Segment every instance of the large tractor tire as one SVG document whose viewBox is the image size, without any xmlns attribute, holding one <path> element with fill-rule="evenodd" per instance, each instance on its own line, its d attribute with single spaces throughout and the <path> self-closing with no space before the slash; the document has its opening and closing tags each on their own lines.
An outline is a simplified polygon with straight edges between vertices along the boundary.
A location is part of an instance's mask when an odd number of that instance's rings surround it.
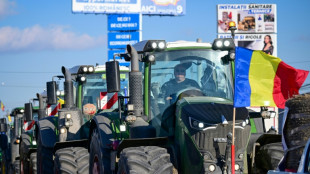
<svg viewBox="0 0 310 174">
<path fill-rule="evenodd" d="M 132 147 L 126 148 L 121 152 L 119 161 L 118 166 L 118 174 L 138 174 L 142 173 L 147 174 L 172 174 L 173 172 L 173 166 L 170 160 L 170 155 L 168 154 L 166 149 L 155 146 L 142 146 L 138 147 Z"/>
<path fill-rule="evenodd" d="M 32 153 L 30 155 L 30 162 L 29 169 L 30 167 L 29 174 L 37 174 L 37 156 L 36 152 Z"/>
<path fill-rule="evenodd" d="M 299 95 L 287 100 L 286 105 L 289 109 L 285 123 L 283 133 L 286 144 L 289 149 L 296 146 L 305 145 L 308 140 L 310 136 L 310 95 L 308 94 L 302 94 L 304 95 Z"/>
<path fill-rule="evenodd" d="M 15 160 L 15 162 L 13 164 L 13 168 L 14 174 L 20 174 L 20 161 L 19 160 Z"/>
<path fill-rule="evenodd" d="M 261 147 L 255 156 L 255 162 L 254 171 L 259 171 L 259 173 L 267 173 L 269 169 L 270 170 L 276 170 L 277 167 L 284 154 L 284 151 L 281 142 L 275 142 L 277 143 L 272 143 L 264 145 Z"/>
<path fill-rule="evenodd" d="M 54 166 L 53 157 L 53 148 L 50 148 L 43 146 L 41 140 L 40 135 L 38 136 L 37 145 L 38 143 L 37 150 L 37 170 L 38 174 L 53 174 L 53 164 Z"/>
<path fill-rule="evenodd" d="M 89 173 L 94 174 L 108 174 L 112 173 L 111 170 L 111 163 L 110 154 L 111 150 L 107 148 L 101 148 L 100 143 L 101 143 L 100 140 L 99 136 L 98 129 L 94 129 L 91 140 L 90 147 L 90 155 L 89 162 L 90 166 Z"/>
<path fill-rule="evenodd" d="M 82 147 L 68 147 L 70 148 L 65 148 L 57 150 L 55 154 L 54 167 L 54 173 L 65 174 L 78 174 L 82 173 L 84 174 L 88 174 L 89 170 L 89 155 L 88 150 Z"/>
<path fill-rule="evenodd" d="M 310 94 L 303 94 L 302 95 L 298 95 L 286 101 L 286 105 L 289 109 L 285 122 L 283 130 L 283 136 L 288 149 L 287 154 L 285 158 L 285 165 L 287 169 L 294 170 L 298 170 L 299 163 L 303 150 L 303 148 L 308 140 L 310 136 Z"/>
<path fill-rule="evenodd" d="M 31 145 L 31 138 L 27 133 L 26 135 L 25 133 L 21 135 L 22 139 L 20 145 L 19 154 L 20 152 L 20 164 L 21 174 L 27 174 L 29 170 L 29 160 L 27 156 L 27 155 L 29 151 L 29 149 Z"/>
<path fill-rule="evenodd" d="M 111 158 L 110 156 L 111 152 L 111 148 L 110 146 L 114 140 L 113 131 L 112 133 L 111 123 L 110 119 L 107 118 L 103 116 L 95 116 L 94 119 L 98 124 L 97 125 L 93 130 L 91 135 L 90 146 L 90 152 L 89 165 L 90 163 L 89 173 L 94 174 L 108 174 L 112 173 L 111 168 Z"/>
</svg>

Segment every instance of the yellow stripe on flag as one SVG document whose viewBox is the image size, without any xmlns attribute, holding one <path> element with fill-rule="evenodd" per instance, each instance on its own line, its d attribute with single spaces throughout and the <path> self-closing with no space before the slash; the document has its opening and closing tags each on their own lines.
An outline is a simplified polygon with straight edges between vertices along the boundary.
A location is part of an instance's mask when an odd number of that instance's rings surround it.
<svg viewBox="0 0 310 174">
<path fill-rule="evenodd" d="M 9 122 L 12 122 L 11 117 L 9 114 L 8 117 Z"/>
<path fill-rule="evenodd" d="M 254 106 L 275 106 L 274 100 L 273 98 L 274 80 L 277 70 L 278 66 L 281 61 L 279 58 L 265 54 L 261 51 L 253 51 L 250 68 L 249 71 L 249 81 L 251 88 L 251 105 Z"/>
</svg>

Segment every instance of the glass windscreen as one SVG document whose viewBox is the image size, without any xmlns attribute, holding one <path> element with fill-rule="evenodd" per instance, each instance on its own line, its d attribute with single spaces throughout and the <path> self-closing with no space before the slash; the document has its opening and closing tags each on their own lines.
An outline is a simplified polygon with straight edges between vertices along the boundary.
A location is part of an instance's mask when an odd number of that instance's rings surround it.
<svg viewBox="0 0 310 174">
<path fill-rule="evenodd" d="M 96 73 L 92 74 L 87 74 L 86 77 L 86 82 L 83 83 L 82 94 L 82 106 L 83 106 L 87 104 L 90 104 L 94 105 L 98 110 L 98 107 L 97 101 L 100 101 L 100 93 L 103 92 L 107 92 L 106 76 L 105 73 Z M 121 72 L 120 75 L 120 80 L 121 90 L 119 91 L 117 95 L 120 96 L 127 96 L 128 86 L 128 72 Z M 107 94 L 107 99 L 114 95 L 113 93 L 111 94 Z M 117 101 L 113 107 L 113 108 L 117 108 Z M 99 108 L 99 109 L 103 109 L 101 108 Z"/>
<path fill-rule="evenodd" d="M 162 113 L 168 106 L 173 104 L 179 99 L 181 94 L 184 96 L 201 96 L 218 97 L 233 100 L 233 85 L 231 64 L 223 65 L 220 58 L 227 54 L 227 52 L 223 52 L 210 50 L 184 50 L 170 51 L 155 53 L 156 61 L 155 63 L 151 65 L 151 95 L 154 100 L 151 101 L 151 105 L 152 113 Z M 155 108 L 153 104 L 157 105 Z"/>
</svg>

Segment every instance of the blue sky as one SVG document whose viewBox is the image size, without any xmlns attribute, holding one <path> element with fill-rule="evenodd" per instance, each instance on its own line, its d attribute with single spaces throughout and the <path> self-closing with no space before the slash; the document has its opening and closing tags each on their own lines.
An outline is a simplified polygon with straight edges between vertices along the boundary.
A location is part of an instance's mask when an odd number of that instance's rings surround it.
<svg viewBox="0 0 310 174">
<path fill-rule="evenodd" d="M 18 106 L 22 106 L 32 98 L 34 98 L 36 93 L 40 93 L 44 90 L 46 81 L 50 81 L 55 74 L 60 74 L 61 66 L 71 67 L 75 65 L 88 64 L 94 65 L 97 63 L 102 64 L 106 61 L 107 53 L 107 15 L 83 14 L 73 14 L 71 11 L 71 0 L 54 0 L 50 1 L 24 0 L 0 0 L 0 100 L 4 103 L 6 110 L 10 110 Z M 212 42 L 217 36 L 217 21 L 216 4 L 237 4 L 260 3 L 277 4 L 277 19 L 278 28 L 277 37 L 278 57 L 295 68 L 310 70 L 310 57 L 308 51 L 310 47 L 310 23 L 307 21 L 310 2 L 309 0 L 299 0 L 297 1 L 287 0 L 187 0 L 186 5 L 186 15 L 177 17 L 143 16 L 142 28 L 143 34 L 143 39 L 163 39 L 167 41 L 185 40 L 194 41 L 199 38 L 206 42 Z M 310 83 L 309 76 L 305 83 Z M 0 111 L 0 115 L 3 116 L 5 112 Z"/>
</svg>

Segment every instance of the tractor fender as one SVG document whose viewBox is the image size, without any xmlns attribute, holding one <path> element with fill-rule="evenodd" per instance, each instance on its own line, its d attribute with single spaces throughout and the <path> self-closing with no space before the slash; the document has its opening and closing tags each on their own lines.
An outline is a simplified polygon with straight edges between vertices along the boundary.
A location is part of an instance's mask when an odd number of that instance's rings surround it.
<svg viewBox="0 0 310 174">
<path fill-rule="evenodd" d="M 250 137 L 250 139 L 248 143 L 247 150 L 247 154 L 252 154 L 256 152 L 257 151 L 256 147 L 259 143 L 259 146 L 265 146 L 263 145 L 277 142 L 281 142 L 281 136 L 280 134 L 264 133 L 252 133 Z"/>
<path fill-rule="evenodd" d="M 114 138 L 111 125 L 111 121 L 108 117 L 100 115 L 99 115 L 92 117 L 91 124 L 89 134 L 89 144 L 91 141 L 92 134 L 94 129 L 98 129 L 101 144 L 101 148 L 111 148 L 111 142 L 114 141 Z"/>
<path fill-rule="evenodd" d="M 49 116 L 51 117 L 46 117 L 36 122 L 36 137 L 37 139 L 40 138 L 43 146 L 49 148 L 53 148 L 55 143 L 56 143 L 57 138 L 56 134 L 58 119 L 57 117 Z"/>
<path fill-rule="evenodd" d="M 117 156 L 119 156 L 121 151 L 126 148 L 129 147 L 147 146 L 156 146 L 165 148 L 169 148 L 168 145 L 168 137 L 159 137 L 155 138 L 145 138 L 129 139 L 125 139 L 121 141 L 118 147 L 117 152 Z"/>
</svg>

